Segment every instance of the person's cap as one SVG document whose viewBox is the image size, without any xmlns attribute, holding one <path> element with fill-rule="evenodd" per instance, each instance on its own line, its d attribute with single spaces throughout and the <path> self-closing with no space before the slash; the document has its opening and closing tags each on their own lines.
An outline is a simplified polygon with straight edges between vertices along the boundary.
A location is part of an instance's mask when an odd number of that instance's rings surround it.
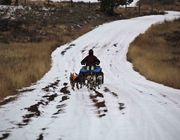
<svg viewBox="0 0 180 140">
<path fill-rule="evenodd" d="M 93 50 L 91 48 L 89 51 L 89 55 L 93 55 Z"/>
</svg>

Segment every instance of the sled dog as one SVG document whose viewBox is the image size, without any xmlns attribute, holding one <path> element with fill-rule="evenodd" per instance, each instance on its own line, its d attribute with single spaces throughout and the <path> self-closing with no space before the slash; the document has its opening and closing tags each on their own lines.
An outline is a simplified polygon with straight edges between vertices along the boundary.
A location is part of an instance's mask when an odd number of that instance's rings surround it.
<svg viewBox="0 0 180 140">
<path fill-rule="evenodd" d="M 75 85 L 78 90 L 79 88 L 79 81 L 78 74 L 76 73 L 70 73 L 70 79 L 69 77 L 71 88 L 74 90 Z"/>
</svg>

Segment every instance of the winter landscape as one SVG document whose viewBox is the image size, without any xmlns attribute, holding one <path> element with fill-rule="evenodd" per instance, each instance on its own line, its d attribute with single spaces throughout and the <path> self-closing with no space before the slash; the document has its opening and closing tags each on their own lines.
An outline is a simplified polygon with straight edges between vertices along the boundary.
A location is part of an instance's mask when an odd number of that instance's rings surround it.
<svg viewBox="0 0 180 140">
<path fill-rule="evenodd" d="M 134 70 L 133 64 L 127 60 L 127 56 L 128 50 L 131 43 L 139 35 L 145 32 L 152 25 L 170 21 L 180 18 L 180 12 L 176 11 L 166 11 L 165 14 L 147 15 L 113 21 L 101 24 L 90 31 L 82 35 L 75 39 L 57 47 L 51 54 L 51 68 L 45 75 L 36 82 L 26 87 L 18 89 L 18 95 L 8 96 L 3 99 L 0 108 L 0 139 L 18 140 L 180 140 L 180 89 L 171 87 L 149 80 L 138 72 Z M 72 89 L 69 80 L 69 74 L 72 72 L 79 72 L 82 66 L 80 62 L 88 53 L 91 48 L 100 61 L 100 65 L 104 74 L 104 83 L 98 88 L 91 89 L 84 86 L 79 89 Z M 135 7 L 136 0 L 130 5 Z"/>
</svg>

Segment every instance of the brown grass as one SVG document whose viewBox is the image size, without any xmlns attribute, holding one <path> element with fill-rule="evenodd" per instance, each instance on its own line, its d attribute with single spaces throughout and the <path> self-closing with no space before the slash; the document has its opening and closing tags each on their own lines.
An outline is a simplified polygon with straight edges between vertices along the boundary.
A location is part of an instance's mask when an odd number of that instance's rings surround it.
<svg viewBox="0 0 180 140">
<path fill-rule="evenodd" d="M 36 81 L 36 80 L 41 78 L 47 71 L 50 67 L 51 61 L 50 56 L 51 53 L 57 45 L 57 41 L 53 41 L 51 42 L 31 43 L 25 43 L 27 44 L 20 43 L 0 44 L 0 66 L 1 64 L 0 71 L 0 99 L 8 95 L 16 94 L 15 89 L 22 88 L 20 87 L 31 85 L 29 84 Z"/>
<path fill-rule="evenodd" d="M 10 43 L 8 44 L 4 43 L 0 43 L 0 96 L 0 100 L 9 95 L 12 95 L 17 94 L 16 88 L 17 89 L 27 86 L 41 78 L 49 69 L 51 64 L 51 55 L 52 51 L 60 45 L 71 41 L 81 35 L 91 30 L 94 25 L 90 24 L 87 24 L 87 25 L 80 28 L 73 31 L 64 28 L 64 32 L 53 31 L 54 29 L 49 27 L 48 31 L 51 31 L 55 33 L 59 36 L 59 39 L 51 41 L 43 41 L 36 43 Z"/>
<path fill-rule="evenodd" d="M 131 18 L 139 16 L 152 15 L 152 14 L 154 15 L 161 14 L 165 14 L 164 10 L 166 10 L 162 7 L 158 6 L 154 7 L 153 12 L 152 9 L 150 5 L 142 5 L 140 9 L 140 13 L 139 14 L 139 9 L 138 5 L 137 7 L 129 7 L 125 8 L 119 7 L 115 9 L 115 12 L 121 15 L 123 19 L 124 18 Z"/>
<path fill-rule="evenodd" d="M 178 88 L 180 88 L 180 43 L 179 39 L 180 35 L 180 20 L 176 20 L 172 22 L 167 22 L 166 20 L 164 24 L 154 25 L 146 32 L 137 37 L 134 42 L 131 43 L 130 46 L 128 54 L 128 60 L 129 60 L 133 63 L 134 67 L 134 69 L 138 71 L 148 79 L 173 87 Z"/>
</svg>

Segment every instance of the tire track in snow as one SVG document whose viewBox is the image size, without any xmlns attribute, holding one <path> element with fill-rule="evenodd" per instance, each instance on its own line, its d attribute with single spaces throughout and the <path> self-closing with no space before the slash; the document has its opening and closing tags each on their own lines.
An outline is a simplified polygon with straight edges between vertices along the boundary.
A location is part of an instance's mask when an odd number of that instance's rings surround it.
<svg viewBox="0 0 180 140">
<path fill-rule="evenodd" d="M 92 91 L 94 92 L 91 92 L 89 96 L 90 96 L 90 98 L 94 104 L 94 105 L 97 109 L 97 112 L 96 112 L 98 115 L 98 117 L 102 117 L 106 116 L 107 112 L 108 112 L 108 110 L 105 103 L 104 96 L 103 94 L 95 90 Z"/>
<path fill-rule="evenodd" d="M 55 98 L 61 98 L 59 102 L 56 106 L 57 110 L 57 112 L 53 113 L 51 118 L 56 118 L 57 115 L 62 114 L 66 106 L 67 106 L 65 102 L 67 100 L 70 98 L 70 92 L 67 88 L 67 83 L 63 83 L 64 87 L 59 88 L 58 85 L 59 87 L 60 80 L 56 80 L 56 81 L 51 83 L 43 88 L 42 89 L 45 93 L 46 91 L 46 95 L 42 96 L 42 97 L 40 100 L 33 104 L 28 107 L 27 107 L 23 109 L 28 111 L 22 116 L 22 121 L 20 122 L 13 122 L 14 125 L 15 123 L 14 127 L 10 128 L 6 131 L 7 130 L 1 131 L 6 133 L 2 133 L 2 137 L 0 137 L 0 139 L 5 139 L 11 136 L 11 132 L 16 129 L 17 130 L 29 125 L 29 124 L 33 122 L 34 119 L 38 119 L 43 114 L 45 114 L 45 112 L 41 110 L 41 108 L 45 108 L 43 109 L 46 110 L 46 108 L 51 102 L 56 104 L 56 102 L 54 102 Z M 38 139 L 43 139 L 43 133 L 41 133 Z M 43 132 L 46 128 L 42 128 Z M 63 93 L 64 94 L 59 94 L 59 93 Z"/>
<path fill-rule="evenodd" d="M 104 86 L 104 91 L 109 93 L 117 99 L 119 98 L 117 93 L 111 91 L 109 88 L 105 87 Z M 120 102 L 117 100 L 116 104 L 117 102 L 119 106 L 119 110 L 122 111 L 124 108 L 125 110 L 125 103 Z M 123 114 L 124 114 L 124 113 L 123 112 Z"/>
<path fill-rule="evenodd" d="M 105 89 L 101 88 L 101 89 L 103 92 L 98 91 L 94 89 L 95 90 L 89 90 L 89 96 L 93 103 L 93 104 L 96 108 L 96 113 L 100 118 L 105 116 L 109 114 L 111 112 L 108 112 L 108 106 L 106 102 L 111 98 L 114 102 L 113 101 L 114 106 L 117 106 L 117 108 L 120 112 L 124 110 L 126 107 L 125 108 L 125 103 L 119 102 L 119 98 L 117 93 L 111 91 L 109 88 L 105 87 L 103 88 Z M 104 97 L 107 94 L 111 95 L 106 99 L 105 97 Z M 125 114 L 123 111 L 122 114 Z M 110 109 L 112 108 L 110 107 L 109 107 Z"/>
<path fill-rule="evenodd" d="M 18 123 L 17 124 L 19 128 L 23 128 L 21 127 L 28 125 L 34 117 L 36 118 L 40 116 L 43 112 L 42 112 L 39 110 L 40 106 L 44 107 L 48 105 L 50 102 L 54 101 L 54 100 L 58 95 L 55 90 L 56 90 L 57 87 L 60 81 L 61 80 L 58 80 L 50 84 L 43 88 L 41 89 L 47 93 L 46 95 L 42 96 L 42 99 L 36 103 L 30 106 L 25 108 L 25 110 L 26 110 L 30 113 L 27 113 L 23 116 L 21 117 L 23 118 L 22 122 Z"/>
</svg>

